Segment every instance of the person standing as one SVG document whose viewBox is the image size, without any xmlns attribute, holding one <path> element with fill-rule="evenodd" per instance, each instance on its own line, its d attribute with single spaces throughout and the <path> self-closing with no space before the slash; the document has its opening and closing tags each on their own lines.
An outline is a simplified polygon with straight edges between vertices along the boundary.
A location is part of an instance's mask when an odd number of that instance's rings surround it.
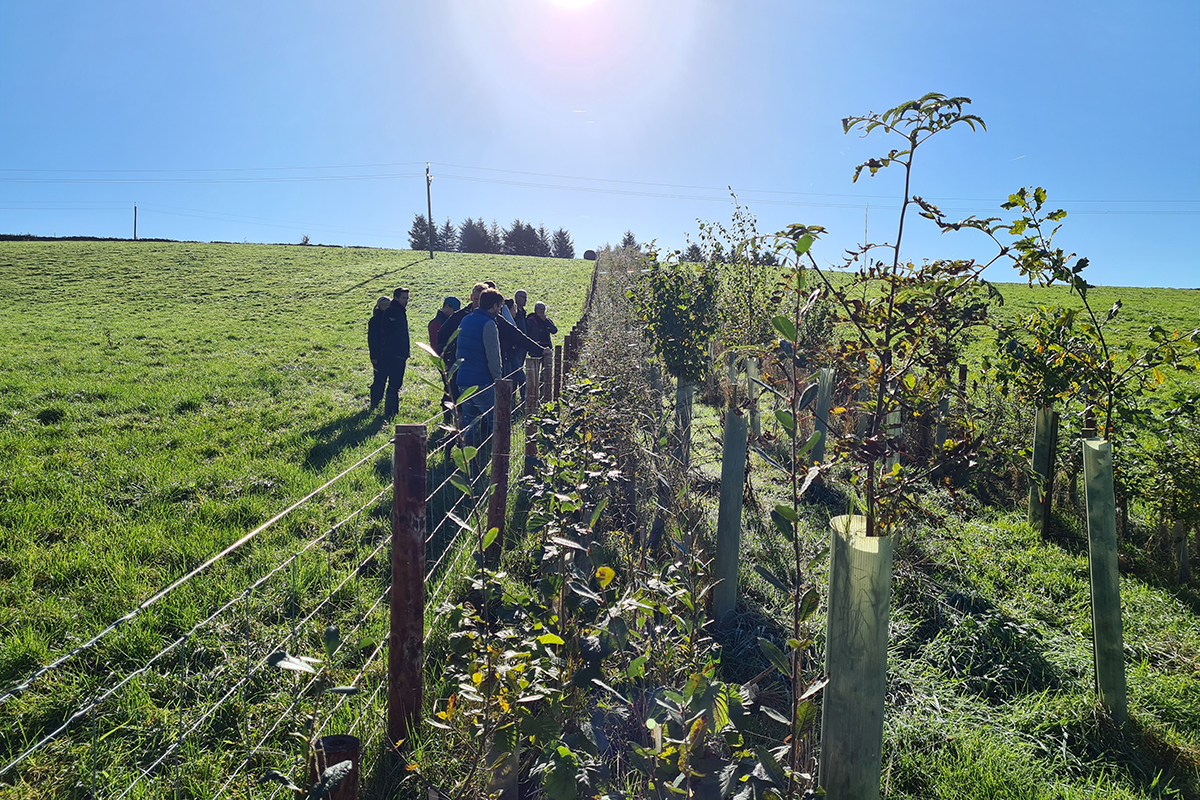
<svg viewBox="0 0 1200 800">
<path fill-rule="evenodd" d="M 552 320 L 547 316 L 545 303 L 537 302 L 534 308 L 534 314 L 527 319 L 527 327 L 530 338 L 534 339 L 542 348 L 552 349 L 552 334 L 557 333 L 558 329 Z"/>
<path fill-rule="evenodd" d="M 491 288 L 481 293 L 478 307 L 463 318 L 458 327 L 457 352 L 459 367 L 456 375 L 458 388 L 464 392 L 473 387 L 475 391 L 465 400 L 461 409 L 464 434 L 469 444 L 474 444 L 482 438 L 480 427 L 490 427 L 495 396 L 494 382 L 503 377 L 499 334 L 496 321 L 503 299 L 500 293 Z"/>
<path fill-rule="evenodd" d="M 374 410 L 382 400 L 387 379 L 387 372 L 382 363 L 383 351 L 384 313 L 390 304 L 390 298 L 381 295 L 376 302 L 372 316 L 368 322 L 368 341 L 369 357 L 373 370 L 373 379 L 370 389 L 370 409 Z"/>
<path fill-rule="evenodd" d="M 407 359 L 410 354 L 410 337 L 406 309 L 409 298 L 409 289 L 400 287 L 394 290 L 392 301 L 384 312 L 383 335 L 383 360 L 387 373 L 387 385 L 385 393 L 384 418 L 390 420 L 395 416 L 398 411 L 400 390 L 402 386 Z"/>
<path fill-rule="evenodd" d="M 514 295 L 515 308 L 514 315 L 514 323 L 521 332 L 528 334 L 526 323 L 527 315 L 526 307 L 527 303 L 527 291 L 518 289 Z"/>
<path fill-rule="evenodd" d="M 461 301 L 456 297 L 452 296 L 448 296 L 444 299 L 442 307 L 428 324 L 429 345 L 440 355 L 440 349 L 438 346 L 438 336 L 441 327 L 449 317 L 461 308 Z"/>
</svg>

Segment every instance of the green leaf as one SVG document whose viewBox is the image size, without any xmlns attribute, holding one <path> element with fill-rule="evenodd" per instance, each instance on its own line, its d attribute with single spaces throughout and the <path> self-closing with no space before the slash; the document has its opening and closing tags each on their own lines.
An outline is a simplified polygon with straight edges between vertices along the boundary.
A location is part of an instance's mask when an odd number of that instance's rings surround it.
<svg viewBox="0 0 1200 800">
<path fill-rule="evenodd" d="M 796 327 L 792 320 L 782 315 L 777 315 L 772 318 L 772 325 L 777 332 L 791 343 L 797 341 L 798 336 Z"/>
<path fill-rule="evenodd" d="M 811 451 L 820 440 L 822 437 L 822 432 L 815 430 L 806 442 L 799 446 L 796 453 L 797 458 L 801 458 Z"/>
<path fill-rule="evenodd" d="M 493 544 L 499 535 L 499 531 L 498 527 L 493 527 L 487 531 L 483 538 L 482 545 L 482 549 L 486 550 Z"/>
<path fill-rule="evenodd" d="M 467 531 L 473 531 L 474 527 L 468 522 L 462 519 L 453 513 L 447 513 L 447 517 L 460 528 Z"/>
<path fill-rule="evenodd" d="M 789 431 L 795 431 L 795 421 L 791 413 L 781 410 L 776 410 L 774 413 L 776 418 L 783 427 Z"/>
<path fill-rule="evenodd" d="M 553 633 L 547 633 L 536 638 L 542 645 L 562 645 L 566 643 L 561 637 Z"/>
<path fill-rule="evenodd" d="M 795 525 L 789 521 L 773 509 L 770 515 L 772 522 L 780 533 L 790 540 L 795 537 Z"/>
<path fill-rule="evenodd" d="M 759 760 L 771 781 L 778 787 L 785 787 L 787 784 L 786 773 L 783 767 L 767 748 L 762 746 L 755 746 L 754 750 Z M 790 719 L 784 723 L 790 725 Z"/>
<path fill-rule="evenodd" d="M 762 638 L 758 638 L 758 645 L 760 649 L 777 669 L 785 676 L 791 677 L 791 667 L 785 655 L 778 647 L 768 640 Z"/>
<path fill-rule="evenodd" d="M 800 603 L 800 621 L 803 622 L 808 620 L 815 613 L 819 606 L 819 596 L 816 588 L 810 588 L 803 596 Z"/>
<path fill-rule="evenodd" d="M 797 523 L 799 520 L 798 514 L 790 505 L 778 504 L 774 508 L 774 510 L 786 519 L 793 523 Z"/>
<path fill-rule="evenodd" d="M 795 251 L 798 256 L 806 254 L 813 244 L 815 239 L 810 235 L 807 234 L 798 239 L 795 245 Z"/>
<path fill-rule="evenodd" d="M 465 478 L 460 474 L 456 474 L 450 477 L 450 482 L 464 494 L 472 494 L 472 488 Z"/>
<path fill-rule="evenodd" d="M 586 548 L 572 540 L 557 536 L 548 537 L 550 542 L 565 547 L 581 551 L 586 552 Z"/>
<path fill-rule="evenodd" d="M 589 522 L 589 527 L 594 529 L 602 513 L 606 507 L 609 501 L 609 497 L 606 496 L 598 503 L 596 508 L 593 512 Z"/>
<path fill-rule="evenodd" d="M 773 586 L 786 594 L 791 595 L 791 590 L 783 582 L 783 581 L 760 564 L 756 564 L 754 568 L 757 573 Z"/>
<path fill-rule="evenodd" d="M 802 393 L 797 408 L 805 408 L 814 400 L 818 393 L 819 389 L 819 382 L 815 381 L 805 387 Z"/>
<path fill-rule="evenodd" d="M 588 587 L 577 581 L 568 581 L 568 587 L 576 594 L 585 599 L 591 600 L 603 606 L 603 598 Z"/>
<path fill-rule="evenodd" d="M 325 630 L 323 634 L 323 643 L 327 659 L 332 659 L 340 643 L 340 631 L 336 625 L 330 625 Z"/>
<path fill-rule="evenodd" d="M 648 656 L 639 656 L 632 660 L 627 670 L 627 675 L 630 679 L 640 677 L 645 674 L 645 665 L 648 660 Z"/>
</svg>

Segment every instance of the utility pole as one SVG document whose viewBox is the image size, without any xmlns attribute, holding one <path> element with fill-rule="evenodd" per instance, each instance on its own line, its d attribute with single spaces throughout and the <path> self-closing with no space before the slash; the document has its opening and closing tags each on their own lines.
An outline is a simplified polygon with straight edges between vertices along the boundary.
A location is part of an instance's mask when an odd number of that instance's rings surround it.
<svg viewBox="0 0 1200 800">
<path fill-rule="evenodd" d="M 133 240 L 136 241 L 137 239 L 137 207 L 135 203 L 134 207 L 133 226 Z"/>
<path fill-rule="evenodd" d="M 428 238 L 430 259 L 434 259 L 434 243 L 436 228 L 435 230 L 431 207 L 431 186 L 430 163 L 427 161 L 426 172 L 427 188 Z"/>
</svg>

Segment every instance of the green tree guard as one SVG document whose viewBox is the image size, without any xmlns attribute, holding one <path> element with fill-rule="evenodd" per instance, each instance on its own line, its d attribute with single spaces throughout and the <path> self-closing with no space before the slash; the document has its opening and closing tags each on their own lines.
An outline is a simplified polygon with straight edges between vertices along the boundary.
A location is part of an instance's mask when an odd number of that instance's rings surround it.
<svg viewBox="0 0 1200 800">
<path fill-rule="evenodd" d="M 713 595 L 714 615 L 718 624 L 723 625 L 734 615 L 738 594 L 738 574 L 745 468 L 748 440 L 748 419 L 736 411 L 736 399 L 727 407 L 722 460 L 715 560 L 715 576 L 717 580 Z"/>
<path fill-rule="evenodd" d="M 759 367 L 757 358 L 747 358 L 746 362 L 747 378 L 747 386 L 749 401 L 749 416 L 750 432 L 756 439 L 761 437 L 761 417 L 758 404 L 761 391 Z"/>
<path fill-rule="evenodd" d="M 819 369 L 818 378 L 818 391 L 816 403 L 814 430 L 822 435 L 811 451 L 810 461 L 816 463 L 824 463 L 825 449 L 828 433 L 828 424 L 834 373 L 833 367 Z"/>
<path fill-rule="evenodd" d="M 1053 437 L 1056 427 L 1054 423 L 1055 412 L 1048 405 L 1038 409 L 1035 416 L 1035 427 L 1031 466 L 1032 471 L 1029 490 L 1027 516 L 1029 524 L 1040 533 L 1045 533 L 1048 528 L 1049 509 L 1052 492 L 1053 454 Z"/>
<path fill-rule="evenodd" d="M 829 800 L 877 800 L 880 796 L 880 777 L 893 548 L 893 536 L 866 537 L 866 517 L 845 515 L 833 518 L 826 642 L 826 673 L 830 683 L 824 688 L 821 734 L 819 781 Z"/>
<path fill-rule="evenodd" d="M 1111 446 L 1107 440 L 1092 438 L 1083 441 L 1083 455 L 1088 529 L 1096 682 L 1101 701 L 1115 723 L 1123 725 L 1127 717 L 1127 701 L 1119 581 L 1116 515 Z"/>
</svg>

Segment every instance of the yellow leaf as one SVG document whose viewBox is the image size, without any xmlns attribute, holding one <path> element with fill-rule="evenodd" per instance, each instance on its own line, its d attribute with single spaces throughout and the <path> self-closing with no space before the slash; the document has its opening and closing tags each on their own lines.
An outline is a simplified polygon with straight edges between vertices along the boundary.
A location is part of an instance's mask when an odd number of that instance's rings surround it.
<svg viewBox="0 0 1200 800">
<path fill-rule="evenodd" d="M 596 578 L 600 583 L 601 587 L 606 589 L 615 577 L 615 571 L 609 567 L 603 566 L 596 570 Z"/>
<path fill-rule="evenodd" d="M 473 683 L 477 685 L 481 684 L 483 679 L 483 673 L 478 671 L 472 674 L 472 679 Z"/>
</svg>

